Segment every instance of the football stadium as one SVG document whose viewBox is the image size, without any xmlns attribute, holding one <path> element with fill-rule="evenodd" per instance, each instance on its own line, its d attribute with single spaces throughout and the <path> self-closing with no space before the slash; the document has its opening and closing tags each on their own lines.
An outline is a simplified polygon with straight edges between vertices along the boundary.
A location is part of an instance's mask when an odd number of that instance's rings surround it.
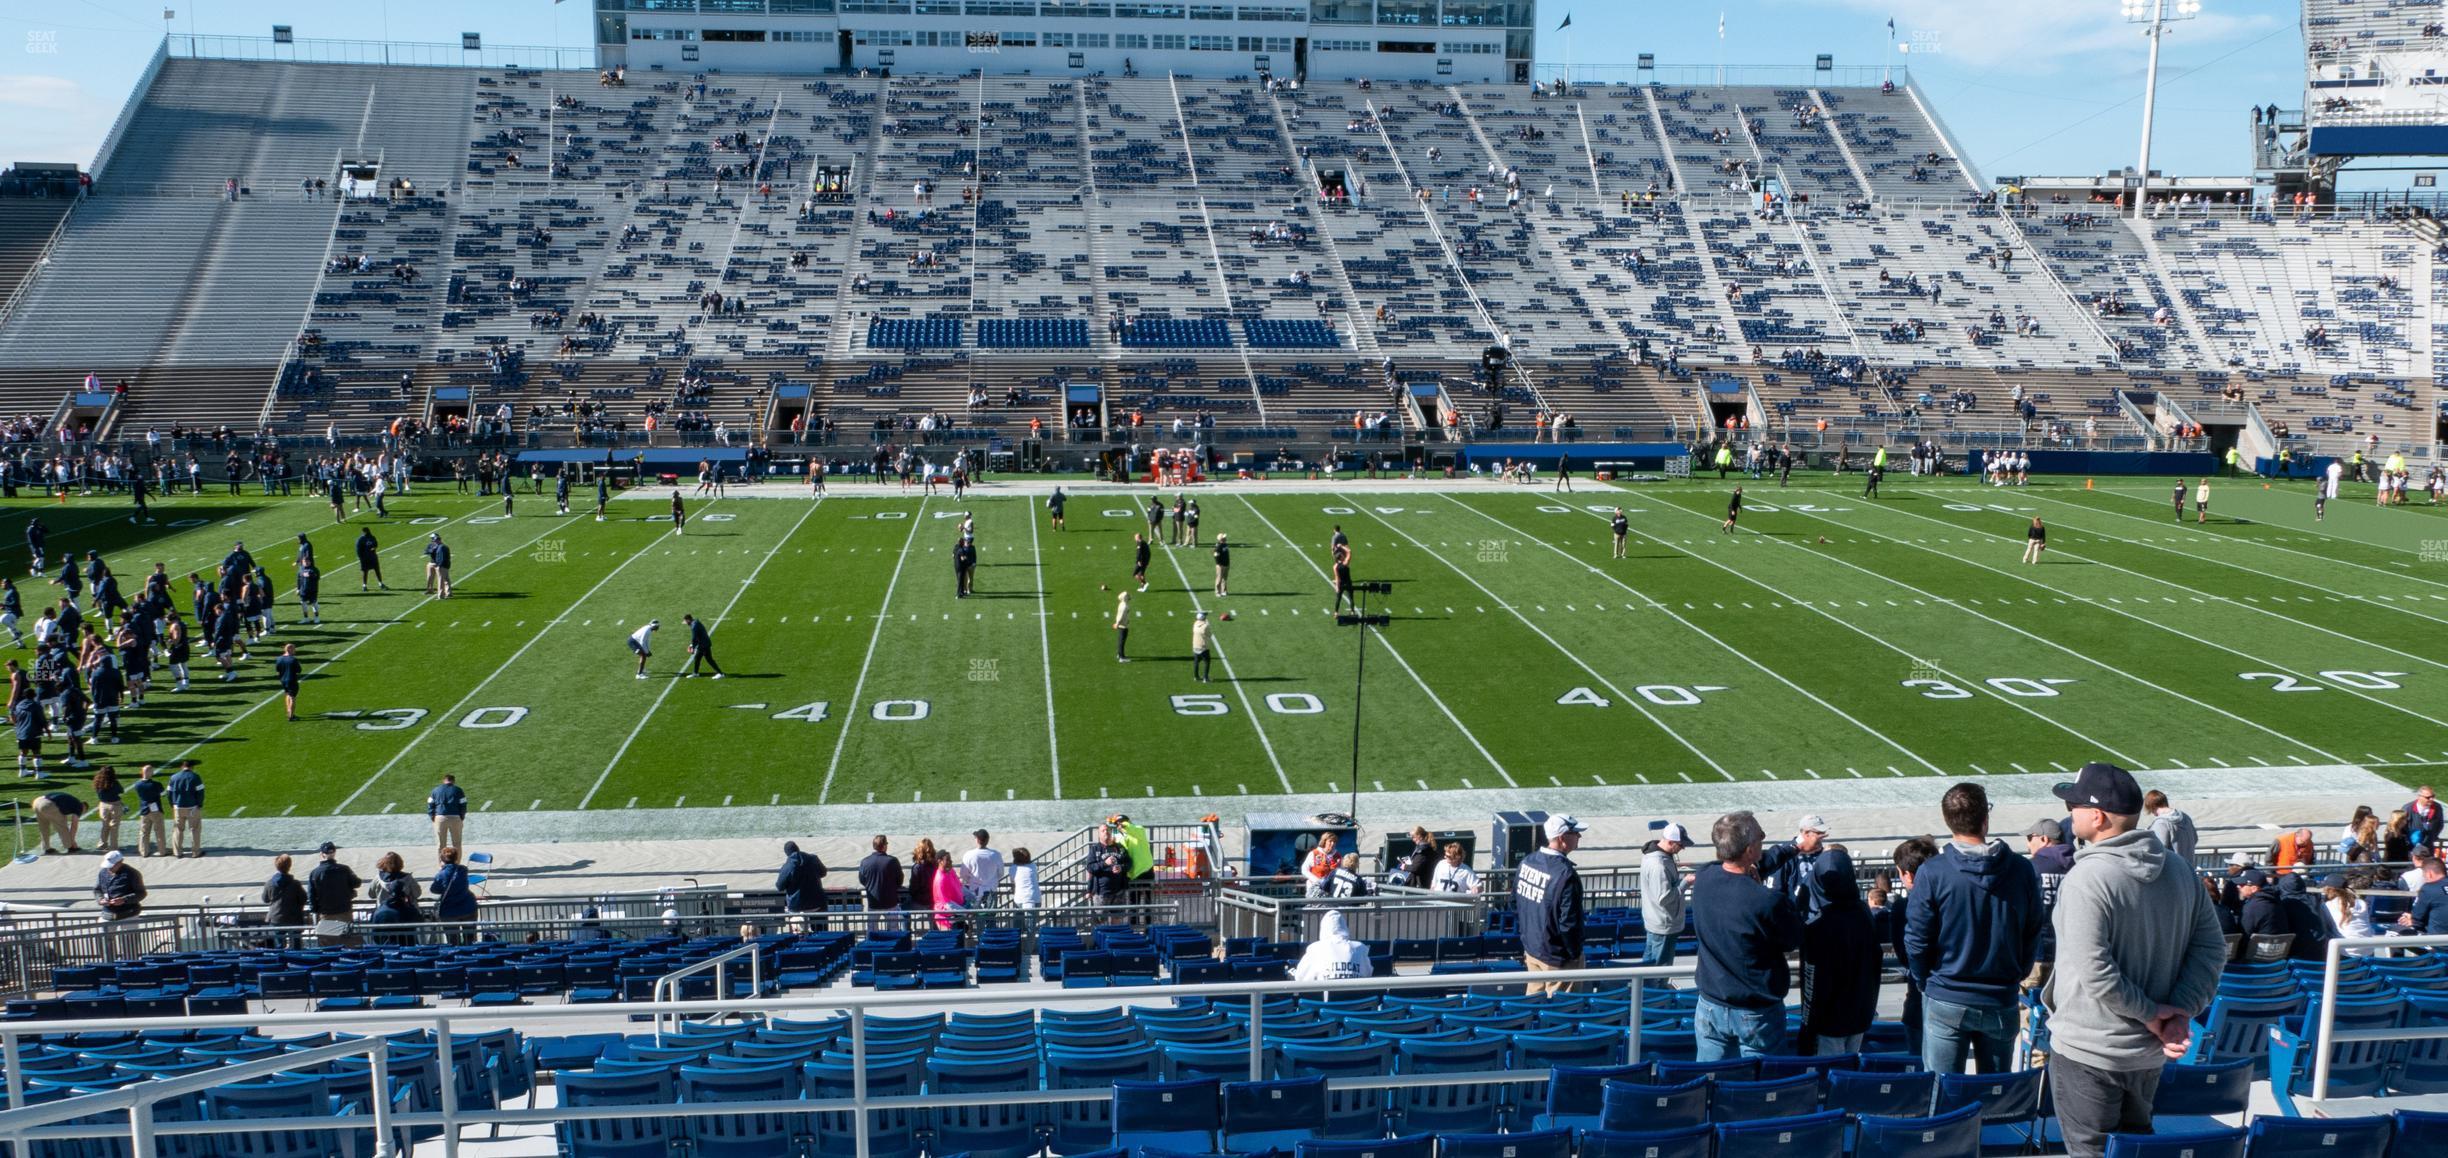
<svg viewBox="0 0 2448 1158">
<path fill-rule="evenodd" d="M 1728 62 L 1728 25 L 1500 0 L 557 0 L 551 12 L 295 13 L 299 26 L 173 10 L 71 157 L 0 155 L 0 619 L 17 756 L 0 901 L 0 1153 L 49 1156 L 1448 1158 L 2435 1155 L 2448 1145 L 2448 607 L 2448 252 L 2429 164 L 2448 153 L 2438 2 L 2144 0 L 2062 23 L 2119 97 L 2028 118 L 2094 173 L 1998 175 L 1999 85 L 1919 82 L 1937 42 L 1881 13 L 1886 61 Z M 2160 89 L 2279 45 L 2287 94 L 2221 121 L 2245 148 L 2174 143 Z M 137 37 L 152 11 L 100 0 L 27 23 L 29 66 L 0 102 L 92 83 L 52 54 L 63 31 Z M 1737 6 L 1736 22 L 1826 20 L 1831 4 Z M 475 25 L 454 44 L 394 38 L 393 18 Z M 504 46 L 492 19 L 557 43 Z"/>
</svg>

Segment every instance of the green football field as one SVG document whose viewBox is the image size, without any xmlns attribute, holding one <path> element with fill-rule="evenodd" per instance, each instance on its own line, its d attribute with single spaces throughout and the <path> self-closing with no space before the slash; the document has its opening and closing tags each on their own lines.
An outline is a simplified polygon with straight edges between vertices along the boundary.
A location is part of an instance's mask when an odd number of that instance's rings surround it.
<svg viewBox="0 0 2448 1158">
<path fill-rule="evenodd" d="M 158 504 L 155 525 L 130 526 L 122 499 L 0 508 L 0 566 L 24 574 L 23 522 L 35 511 L 52 527 L 52 554 L 99 549 L 132 590 L 157 560 L 183 580 L 244 539 L 281 586 L 278 633 L 226 684 L 199 662 L 194 691 L 156 694 L 94 758 L 122 766 L 195 755 L 225 816 L 415 812 L 441 772 L 454 771 L 486 812 L 963 800 L 1264 796 L 1349 790 L 1356 699 L 1363 694 L 1359 787 L 1372 792 L 2055 772 L 2103 757 L 2137 768 L 2238 768 L 2237 776 L 2282 777 L 2290 766 L 2360 765 L 2417 784 L 2448 758 L 2448 508 L 2376 509 L 2357 486 L 2316 525 L 2307 486 L 2218 482 L 2208 525 L 2171 516 L 2168 480 L 2055 480 L 2015 490 L 1892 479 L 1882 500 L 1822 476 L 1786 489 L 1755 481 L 1738 533 L 1719 533 L 1731 481 L 1497 490 L 1417 484 L 1202 492 L 1203 536 L 1228 533 L 1235 549 L 1230 597 L 1216 598 L 1208 548 L 1159 549 L 1122 665 L 1110 624 L 1148 492 L 1074 490 L 1066 532 L 1047 527 L 1040 492 L 990 488 L 958 503 L 945 496 L 736 497 L 694 504 L 688 534 L 676 537 L 653 496 L 615 500 L 611 521 L 552 516 L 549 496 L 520 495 L 517 517 L 501 519 L 499 502 L 430 487 L 339 527 L 319 500 L 186 495 Z M 1326 542 L 1337 524 L 1351 537 L 1358 577 L 1392 583 L 1391 626 L 1364 644 L 1329 615 Z M 326 573 L 324 625 L 295 626 L 288 567 L 298 532 L 310 532 Z M 296 724 L 283 721 L 267 658 L 280 642 L 295 642 L 311 668 Z M 712 621 L 726 680 L 680 679 L 687 611 Z M 458 595 L 439 602 L 417 590 L 426 531 L 441 530 L 456 552 Z M 1187 654 L 1193 612 L 1228 610 L 1212 685 L 1193 681 Z M 962 514 L 974 515 L 983 561 L 974 598 L 956 599 L 950 556 Z M 349 543 L 371 521 L 395 590 L 360 595 Z M 624 636 L 648 617 L 663 620 L 650 680 L 634 680 Z M 2019 562 L 2031 517 L 2048 521 L 2050 550 L 2038 567 Z M 1631 521 L 1627 558 L 1613 560 L 1605 512 L 1620 503 Z M 29 613 L 58 589 L 21 577 Z M 15 781 L 18 794 L 66 781 Z"/>
</svg>

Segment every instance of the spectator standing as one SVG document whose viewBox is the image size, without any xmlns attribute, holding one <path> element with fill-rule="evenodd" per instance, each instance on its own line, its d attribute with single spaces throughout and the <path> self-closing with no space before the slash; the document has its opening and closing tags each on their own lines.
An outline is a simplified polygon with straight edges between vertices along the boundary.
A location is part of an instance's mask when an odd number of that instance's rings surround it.
<svg viewBox="0 0 2448 1158">
<path fill-rule="evenodd" d="M 1031 911 L 1042 907 L 1042 892 L 1035 863 L 1029 850 L 1023 846 L 1012 850 L 1010 875 L 1013 907 Z"/>
<path fill-rule="evenodd" d="M 934 925 L 939 930 L 952 930 L 956 923 L 955 914 L 966 907 L 966 895 L 956 864 L 948 850 L 936 853 L 935 871 L 929 879 L 931 908 L 934 914 Z"/>
<path fill-rule="evenodd" d="M 1914 837 L 1899 843 L 1892 854 L 1896 874 L 1893 885 L 1903 893 L 1883 908 L 1873 900 L 1874 927 L 1899 962 L 1907 960 L 1904 942 L 1906 901 L 1910 898 L 1920 868 L 1938 855 L 1938 845 L 1929 837 Z M 1920 986 L 1907 968 L 1903 977 L 1906 992 L 1900 1018 L 1906 1030 L 1909 1052 L 1918 1055 L 1921 1049 L 1924 1022 L 1923 994 Z"/>
<path fill-rule="evenodd" d="M 140 766 L 139 777 L 131 789 L 136 794 L 139 826 L 139 856 L 150 857 L 158 850 L 167 850 L 169 846 L 164 833 L 164 787 L 162 782 L 154 778 L 154 765 Z"/>
<path fill-rule="evenodd" d="M 1464 848 L 1459 842 L 1448 842 L 1444 848 L 1444 855 L 1435 867 L 1431 884 L 1432 889 L 1439 892 L 1462 894 L 1478 894 L 1481 890 L 1480 878 L 1469 866 Z"/>
<path fill-rule="evenodd" d="M 2444 830 L 2448 830 L 2448 811 L 2444 811 L 2431 786 L 2423 784 L 2405 807 L 2414 841 L 2419 850 L 2428 851 L 2436 850 Z"/>
<path fill-rule="evenodd" d="M 2035 989 L 2044 983 L 2055 953 L 2054 932 L 2050 922 L 2063 876 L 2072 868 L 2073 851 L 2065 839 L 2062 822 L 2052 818 L 2042 818 L 2025 831 L 2026 853 L 2039 880 L 2043 918 L 2034 967 L 2024 984 L 2026 991 Z"/>
<path fill-rule="evenodd" d="M 94 886 L 95 899 L 103 914 L 105 942 L 114 955 L 132 957 L 145 952 L 145 946 L 133 943 L 134 938 L 124 938 L 108 927 L 131 920 L 140 915 L 147 890 L 143 877 L 133 865 L 127 864 L 123 853 L 115 848 L 106 852 Z"/>
<path fill-rule="evenodd" d="M 1758 875 L 1796 907 L 1798 915 L 1808 920 L 1810 862 L 1825 845 L 1829 832 L 1826 822 L 1816 814 L 1802 817 L 1795 840 L 1774 845 L 1763 850 L 1758 865 Z"/>
<path fill-rule="evenodd" d="M 897 911 L 903 903 L 904 876 L 900 862 L 889 853 L 889 838 L 879 833 L 871 838 L 871 852 L 861 860 L 856 872 L 866 909 L 870 913 Z"/>
<path fill-rule="evenodd" d="M 781 894 L 784 912 L 794 914 L 823 911 L 826 906 L 823 881 L 828 870 L 819 857 L 802 851 L 795 841 L 786 841 L 783 846 L 783 858 L 776 877 L 775 888 Z"/>
<path fill-rule="evenodd" d="M 436 921 L 446 923 L 473 923 L 478 917 L 478 903 L 472 887 L 474 878 L 460 862 L 460 851 L 455 845 L 438 851 L 438 867 L 430 883 Z M 473 939 L 472 930 L 452 931 L 447 938 L 453 943 L 465 943 Z"/>
<path fill-rule="evenodd" d="M 1677 942 L 1685 924 L 1684 876 L 1675 857 L 1688 843 L 1688 833 L 1679 823 L 1667 822 L 1655 838 L 1644 845 L 1640 873 L 1641 912 L 1646 939 L 1643 964 L 1654 966 L 1671 964 L 1675 958 Z"/>
<path fill-rule="evenodd" d="M 2144 807 L 2139 787 L 2124 769 L 2095 761 L 2054 792 L 2068 804 L 2071 834 L 2085 843 L 2061 886 L 2054 917 L 2058 962 L 2043 992 L 2052 1041 L 2048 1078 L 2070 1158 L 2100 1158 L 2109 1133 L 2148 1133 L 2163 1065 L 2184 1056 L 2193 1018 L 2209 1005 L 2227 951 L 2208 896 L 2193 871 L 2152 833 L 2134 828 Z"/>
<path fill-rule="evenodd" d="M 937 851 L 931 838 L 920 838 L 914 845 L 907 871 L 907 886 L 904 896 L 904 908 L 916 912 L 926 912 L 932 910 L 934 897 L 933 878 L 938 862 Z"/>
<path fill-rule="evenodd" d="M 1755 1057 L 1782 1052 L 1785 1029 L 1783 1004 L 1792 982 L 1785 956 L 1800 946 L 1803 926 L 1793 904 L 1784 894 L 1754 877 L 1763 855 L 1764 833 L 1753 813 L 1742 811 L 1722 815 L 1711 830 L 1718 866 L 1695 874 L 1691 902 L 1698 949 L 1696 1031 L 1698 1061 L 1711 1062 L 1732 1056 Z"/>
<path fill-rule="evenodd" d="M 316 935 L 327 944 L 335 944 L 347 933 L 361 879 L 350 867 L 337 861 L 338 846 L 327 840 L 319 846 L 320 862 L 309 874 L 306 893 L 309 907 L 316 919 Z"/>
<path fill-rule="evenodd" d="M 464 824 L 467 812 L 467 796 L 455 782 L 455 775 L 446 773 L 439 784 L 428 794 L 427 813 L 434 832 L 437 850 L 464 847 Z"/>
<path fill-rule="evenodd" d="M 94 809 L 100 829 L 97 846 L 106 852 L 119 850 L 124 788 L 114 768 L 106 764 L 96 772 L 91 785 L 95 801 Z"/>
<path fill-rule="evenodd" d="M 180 762 L 179 771 L 172 775 L 165 786 L 164 796 L 173 813 L 171 851 L 178 857 L 202 857 L 204 853 L 201 838 L 201 814 L 205 801 L 205 783 L 195 768 L 195 760 L 187 759 Z"/>
<path fill-rule="evenodd" d="M 1393 882 L 1412 888 L 1425 890 L 1431 887 L 1437 866 L 1440 862 L 1440 852 L 1431 834 L 1422 826 L 1415 826 L 1409 835 L 1413 846 L 1398 865 L 1399 880 Z"/>
<path fill-rule="evenodd" d="M 1514 889 L 1517 928 L 1523 949 L 1525 968 L 1532 973 L 1583 968 L 1585 934 L 1582 885 L 1570 856 L 1587 828 L 1568 814 L 1549 816 L 1544 826 L 1545 846 L 1530 853 L 1516 867 Z M 1552 995 L 1567 991 L 1569 985 L 1533 980 L 1524 990 L 1529 996 Z"/>
<path fill-rule="evenodd" d="M 1925 1068 L 1938 1073 L 1961 1073 L 1967 1054 L 1981 1073 L 2005 1072 L 2017 1028 L 2016 1010 L 2020 986 L 2034 965 L 2042 918 L 2038 877 L 2027 860 L 1986 835 L 1990 808 L 1985 788 L 1966 781 L 1947 790 L 1940 807 L 1951 836 L 1935 858 L 1921 866 L 1906 906 L 1905 965 L 1924 993 L 1922 1052 Z"/>
<path fill-rule="evenodd" d="M 2170 852 L 2174 852 L 2186 866 L 2192 866 L 2198 839 L 2195 824 L 2188 814 L 2174 807 L 2164 792 L 2154 789 L 2146 793 L 2144 799 L 2145 813 L 2151 818 L 2149 826 L 2152 832 Z"/>
<path fill-rule="evenodd" d="M 980 902 L 995 895 L 1001 888 L 1005 870 L 1003 855 L 990 847 L 990 833 L 982 828 L 972 832 L 975 847 L 961 855 L 960 874 L 964 893 L 970 907 L 978 907 Z"/>
<path fill-rule="evenodd" d="M 425 918 L 419 903 L 423 891 L 411 875 L 405 871 L 403 859 L 395 852 L 385 852 L 377 861 L 377 879 L 366 887 L 367 898 L 375 904 L 371 920 L 376 926 L 406 925 L 420 922 Z M 374 936 L 379 941 L 402 944 L 413 943 L 414 934 L 406 930 L 378 930 Z"/>
<path fill-rule="evenodd" d="M 1815 894 L 1815 914 L 1803 928 L 1801 947 L 1802 1018 L 1799 1051 L 1805 1056 L 1833 1056 L 1860 1052 L 1863 1039 L 1875 1015 L 1884 953 L 1873 932 L 1849 852 L 1833 845 L 1816 857 L 1810 884 Z"/>
<path fill-rule="evenodd" d="M 264 885 L 261 899 L 265 906 L 265 924 L 272 929 L 290 931 L 276 934 L 278 945 L 285 947 L 295 946 L 297 934 L 293 931 L 307 925 L 307 891 L 292 873 L 293 861 L 288 854 L 280 854 L 273 861 L 273 872 Z"/>
<path fill-rule="evenodd" d="M 1089 849 L 1084 858 L 1089 901 L 1092 908 L 1109 908 L 1117 904 L 1129 877 L 1129 858 L 1109 826 L 1099 826 L 1095 843 Z"/>
</svg>

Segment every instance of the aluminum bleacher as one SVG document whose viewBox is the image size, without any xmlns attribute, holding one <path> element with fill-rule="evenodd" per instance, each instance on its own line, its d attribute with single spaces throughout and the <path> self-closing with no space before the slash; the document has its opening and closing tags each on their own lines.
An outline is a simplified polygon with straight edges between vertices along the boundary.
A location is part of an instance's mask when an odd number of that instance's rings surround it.
<svg viewBox="0 0 2448 1158">
<path fill-rule="evenodd" d="M 2391 221 L 2171 216 L 2132 226 L 2062 213 L 1994 214 L 1911 89 L 1596 85 L 1562 95 L 1497 86 L 1172 77 L 643 75 L 617 85 L 592 72 L 170 59 L 136 105 L 102 190 L 58 235 L 11 248 L 15 269 L 49 259 L 0 328 L 0 409 L 50 410 L 64 375 L 181 381 L 205 373 L 236 423 L 369 428 L 418 409 L 434 385 L 471 386 L 522 409 L 585 397 L 633 430 L 689 376 L 713 389 L 703 406 L 746 422 L 776 381 L 806 381 L 836 420 L 967 404 L 972 387 L 1045 399 L 1057 369 L 1155 409 L 1220 413 L 1251 429 L 1338 427 L 1327 415 L 1383 402 L 1385 370 L 1436 377 L 1458 401 L 1481 401 L 1473 367 L 1482 348 L 1506 341 L 1520 357 L 1513 399 L 1644 430 L 1687 418 L 1694 373 L 1738 367 L 1763 394 L 1869 421 L 1938 370 L 1994 394 L 1999 377 L 2228 369 L 2268 379 L 2255 396 L 2301 430 L 2405 425 L 2422 366 L 2438 362 L 2426 244 Z M 341 203 L 299 189 L 340 159 L 379 166 L 381 199 Z M 1788 354 L 1880 370 L 1872 397 L 1814 374 L 1803 392 Z M 1751 182 L 1769 178 L 1806 200 L 1792 215 L 1762 212 Z M 2080 415 L 2108 390 L 2084 388 L 2042 416 Z"/>
</svg>

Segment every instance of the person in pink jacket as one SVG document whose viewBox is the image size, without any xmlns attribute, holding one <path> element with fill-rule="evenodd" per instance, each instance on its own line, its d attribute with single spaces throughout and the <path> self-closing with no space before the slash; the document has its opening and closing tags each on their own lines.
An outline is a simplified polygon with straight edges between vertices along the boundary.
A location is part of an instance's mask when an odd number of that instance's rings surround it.
<svg viewBox="0 0 2448 1158">
<path fill-rule="evenodd" d="M 951 930 L 954 926 L 956 913 L 965 907 L 965 899 L 959 877 L 949 852 L 938 852 L 936 870 L 931 880 L 932 905 L 936 927 L 941 930 Z"/>
</svg>

